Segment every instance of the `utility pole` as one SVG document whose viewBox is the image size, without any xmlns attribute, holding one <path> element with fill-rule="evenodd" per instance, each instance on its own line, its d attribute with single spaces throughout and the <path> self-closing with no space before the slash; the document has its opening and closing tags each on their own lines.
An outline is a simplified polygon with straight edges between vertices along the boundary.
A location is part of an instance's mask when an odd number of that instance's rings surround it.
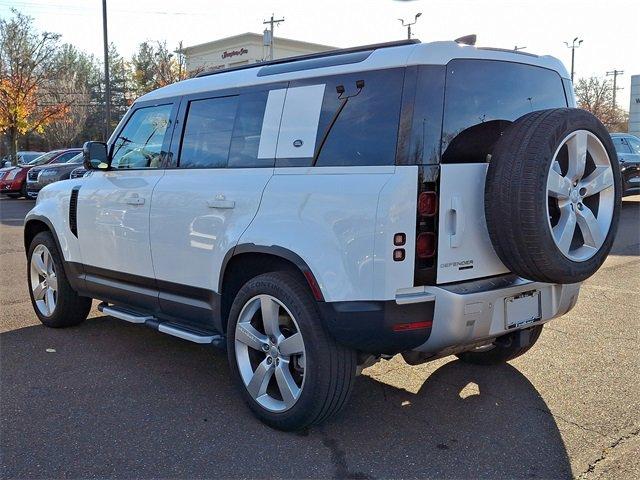
<svg viewBox="0 0 640 480">
<path fill-rule="evenodd" d="M 571 45 L 570 46 L 568 42 L 564 42 L 566 46 L 572 50 L 571 61 L 571 80 L 573 84 L 574 79 L 574 75 L 575 53 L 575 49 L 580 47 L 580 45 L 583 41 L 584 40 L 577 38 L 579 37 L 575 37 L 573 40 Z"/>
<path fill-rule="evenodd" d="M 414 20 L 412 23 L 406 23 L 404 19 L 398 19 L 401 23 L 403 27 L 407 27 L 407 33 L 409 41 L 412 37 L 412 35 L 411 26 L 416 24 L 418 18 L 423 14 L 420 12 L 415 15 Z"/>
<path fill-rule="evenodd" d="M 286 20 L 284 18 L 275 20 L 273 12 L 269 21 L 263 21 L 263 24 L 270 24 L 269 32 L 270 30 L 269 49 L 269 60 L 274 60 L 274 27 L 281 22 L 283 22 Z"/>
<path fill-rule="evenodd" d="M 617 87 L 617 76 L 620 75 L 624 74 L 624 71 L 614 69 L 613 71 L 606 72 L 606 76 L 613 76 L 613 95 L 612 99 L 613 109 L 615 113 L 616 107 L 616 91 L 622 89 L 622 87 Z"/>
<path fill-rule="evenodd" d="M 104 64 L 105 86 L 105 126 L 104 141 L 108 139 L 110 133 L 111 119 L 111 92 L 109 72 L 109 65 L 107 25 L 107 9 L 106 0 L 102 0 L 103 20 L 103 30 L 104 52 Z"/>
</svg>

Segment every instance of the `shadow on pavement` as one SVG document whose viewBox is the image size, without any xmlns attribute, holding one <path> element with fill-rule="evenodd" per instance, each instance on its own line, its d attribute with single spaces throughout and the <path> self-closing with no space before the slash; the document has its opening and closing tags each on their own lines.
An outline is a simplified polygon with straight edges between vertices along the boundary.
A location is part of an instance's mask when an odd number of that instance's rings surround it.
<svg viewBox="0 0 640 480">
<path fill-rule="evenodd" d="M 2 388 L 1 432 L 3 478 L 26 477 L 70 478 L 91 477 L 148 478 L 152 477 L 355 478 L 424 477 L 473 478 L 571 477 L 570 463 L 556 424 L 535 387 L 516 369 L 508 365 L 493 368 L 469 366 L 455 360 L 444 365 L 427 377 L 420 368 L 402 365 L 397 374 L 410 374 L 420 386 L 417 395 L 364 376 L 359 377 L 350 403 L 338 417 L 307 432 L 295 434 L 273 431 L 253 418 L 230 383 L 225 354 L 106 317 L 96 317 L 75 328 L 59 330 L 33 326 L 0 334 L 0 380 Z"/>
</svg>

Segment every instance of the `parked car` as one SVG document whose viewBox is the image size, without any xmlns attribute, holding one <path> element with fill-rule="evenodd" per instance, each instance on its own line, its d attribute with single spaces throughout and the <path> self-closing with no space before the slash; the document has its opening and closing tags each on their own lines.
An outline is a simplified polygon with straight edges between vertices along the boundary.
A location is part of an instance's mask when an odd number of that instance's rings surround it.
<svg viewBox="0 0 640 480">
<path fill-rule="evenodd" d="M 36 198 L 41 188 L 51 183 L 69 178 L 72 171 L 78 168 L 78 165 L 83 163 L 83 154 L 80 152 L 64 163 L 59 163 L 41 166 L 32 168 L 27 174 L 27 187 L 26 189 L 28 198 Z"/>
<path fill-rule="evenodd" d="M 25 164 L 40 156 L 46 152 L 26 151 L 17 151 L 17 165 Z M 6 155 L 0 162 L 0 167 L 3 168 L 10 167 L 12 166 L 10 157 Z"/>
<path fill-rule="evenodd" d="M 640 139 L 634 135 L 621 133 L 615 133 L 611 135 L 617 152 L 620 164 L 620 169 L 622 177 L 623 191 L 623 196 L 640 194 Z"/>
<path fill-rule="evenodd" d="M 576 108 L 569 75 L 558 59 L 507 50 L 484 49 L 456 42 L 420 43 L 405 41 L 273 61 L 207 74 L 158 89 L 137 99 L 116 129 L 109 144 L 88 141 L 84 147 L 86 177 L 53 183 L 41 189 L 36 206 L 26 216 L 24 239 L 29 263 L 28 284 L 36 316 L 48 327 L 66 327 L 84 322 L 96 298 L 103 313 L 193 342 L 227 347 L 231 376 L 253 414 L 272 427 L 291 431 L 324 421 L 344 406 L 359 371 L 380 359 L 400 354 L 413 365 L 450 355 L 480 365 L 504 363 L 525 353 L 535 344 L 545 323 L 573 309 L 582 282 L 596 272 L 610 252 L 619 217 L 621 186 L 616 150 L 606 129 L 592 114 Z"/>
<path fill-rule="evenodd" d="M 62 163 L 67 161 L 82 151 L 76 148 L 70 149 L 55 150 L 42 155 L 25 164 L 5 169 L 0 172 L 0 193 L 4 194 L 12 198 L 27 197 L 26 182 L 27 172 L 32 168 L 40 165 Z"/>
</svg>

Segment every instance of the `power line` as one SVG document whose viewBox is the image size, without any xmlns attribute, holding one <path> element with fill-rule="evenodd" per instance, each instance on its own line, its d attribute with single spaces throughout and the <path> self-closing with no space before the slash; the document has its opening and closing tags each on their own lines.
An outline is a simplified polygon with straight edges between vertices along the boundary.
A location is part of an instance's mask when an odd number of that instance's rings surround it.
<svg viewBox="0 0 640 480">
<path fill-rule="evenodd" d="M 618 75 L 620 75 L 624 74 L 624 71 L 615 69 L 611 71 L 606 72 L 606 76 L 613 76 L 613 94 L 612 101 L 614 112 L 616 109 L 616 96 L 617 90 L 620 90 L 624 88 L 622 87 L 617 87 L 617 79 Z"/>
</svg>

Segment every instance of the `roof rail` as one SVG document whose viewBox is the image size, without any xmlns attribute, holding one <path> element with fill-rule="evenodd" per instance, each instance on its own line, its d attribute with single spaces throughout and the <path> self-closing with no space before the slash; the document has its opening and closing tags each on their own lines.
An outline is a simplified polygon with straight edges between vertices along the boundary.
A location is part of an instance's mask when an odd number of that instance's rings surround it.
<svg viewBox="0 0 640 480">
<path fill-rule="evenodd" d="M 196 78 L 234 71 L 293 62 L 303 60 L 315 59 L 353 53 L 371 51 L 384 48 L 411 45 L 421 43 L 419 39 L 408 39 L 406 40 L 396 41 L 339 49 L 297 56 L 287 57 L 279 59 L 249 64 L 228 68 L 202 72 L 196 75 Z"/>
</svg>

